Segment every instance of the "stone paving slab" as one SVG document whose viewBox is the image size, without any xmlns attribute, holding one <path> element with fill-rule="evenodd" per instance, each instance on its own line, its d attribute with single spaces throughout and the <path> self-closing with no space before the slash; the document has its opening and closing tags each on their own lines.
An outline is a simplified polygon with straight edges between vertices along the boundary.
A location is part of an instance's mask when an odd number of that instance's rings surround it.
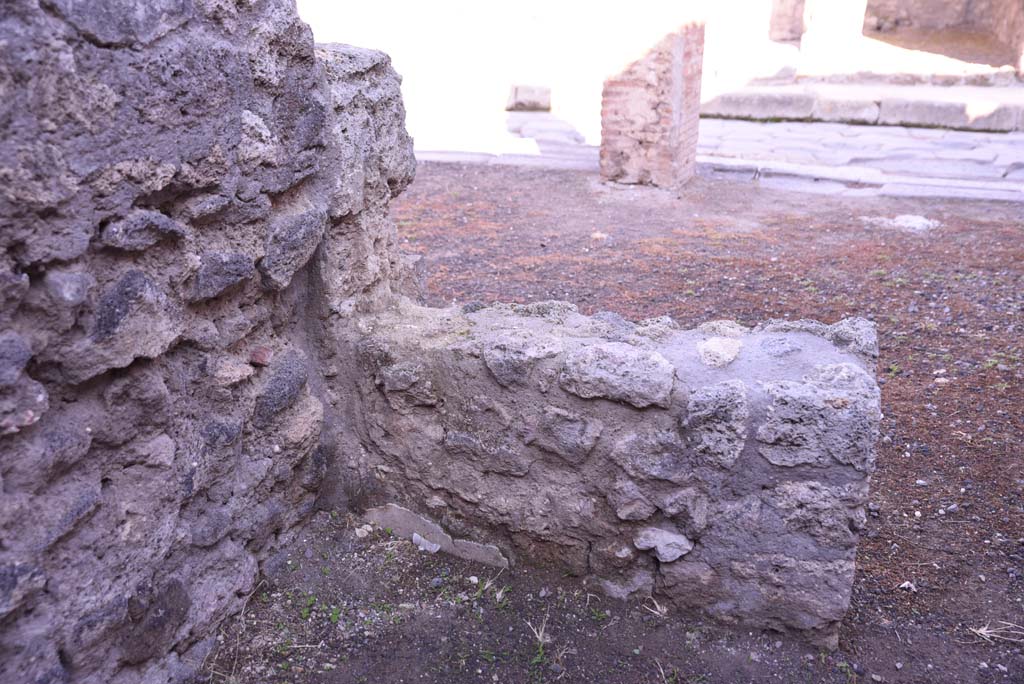
<svg viewBox="0 0 1024 684">
<path fill-rule="evenodd" d="M 757 120 L 810 120 L 878 125 L 920 126 L 985 131 L 1024 131 L 1024 85 L 1002 87 L 862 84 L 800 83 L 793 84 L 749 86 L 714 98 L 702 105 L 701 116 Z"/>
</svg>

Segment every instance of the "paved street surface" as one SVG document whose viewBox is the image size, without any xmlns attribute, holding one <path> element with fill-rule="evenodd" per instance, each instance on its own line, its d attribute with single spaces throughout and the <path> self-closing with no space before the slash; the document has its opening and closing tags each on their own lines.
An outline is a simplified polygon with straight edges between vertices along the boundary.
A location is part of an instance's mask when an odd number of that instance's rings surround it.
<svg viewBox="0 0 1024 684">
<path fill-rule="evenodd" d="M 890 126 L 857 126 L 840 124 L 787 122 L 767 123 L 713 119 L 703 119 L 700 125 L 699 154 L 833 166 L 859 166 L 877 169 L 884 172 L 950 178 L 989 180 L 1024 180 L 1024 133 L 983 133 Z"/>
<path fill-rule="evenodd" d="M 698 165 L 702 174 L 755 181 L 764 186 L 847 196 L 869 195 L 987 199 L 1024 202 L 1024 133 L 984 133 L 938 129 L 795 122 L 768 123 L 721 119 L 701 119 L 698 147 Z M 581 135 L 568 123 L 547 113 L 517 113 L 508 115 L 509 134 L 532 144 L 531 154 L 484 154 L 471 151 L 416 151 L 420 159 L 442 161 L 462 161 L 598 171 L 598 148 L 584 144 Z"/>
</svg>

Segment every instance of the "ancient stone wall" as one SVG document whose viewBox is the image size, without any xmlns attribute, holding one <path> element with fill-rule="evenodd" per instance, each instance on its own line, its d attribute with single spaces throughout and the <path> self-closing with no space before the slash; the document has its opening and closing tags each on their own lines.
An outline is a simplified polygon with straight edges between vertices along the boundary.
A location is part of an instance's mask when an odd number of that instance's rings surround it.
<svg viewBox="0 0 1024 684">
<path fill-rule="evenodd" d="M 203 659 L 216 623 L 239 609 L 264 563 L 312 511 L 319 496 L 343 498 L 341 489 L 320 486 L 341 451 L 356 443 L 343 403 L 325 401 L 321 320 L 333 310 L 387 300 L 395 266 L 386 255 L 393 235 L 385 204 L 411 180 L 414 166 L 396 78 L 383 53 L 339 47 L 317 49 L 290 2 L 89 2 L 18 0 L 4 3 L 0 27 L 0 382 L 0 682 L 164 682 L 188 672 Z"/>
<path fill-rule="evenodd" d="M 857 532 L 863 525 L 879 417 L 879 393 L 870 371 L 878 351 L 872 325 L 856 318 L 830 326 L 809 322 L 771 322 L 750 330 L 726 320 L 683 331 L 667 318 L 633 324 L 611 313 L 584 318 L 566 303 L 548 302 L 522 306 L 437 310 L 405 305 L 361 325 L 366 332 L 357 344 L 368 435 L 382 461 L 375 464 L 376 502 L 401 501 L 441 524 L 450 536 L 497 546 L 510 562 L 552 564 L 578 576 L 588 576 L 610 596 L 641 598 L 652 595 L 734 624 L 801 632 L 819 643 L 835 646 L 839 623 L 850 600 Z M 452 545 L 426 527 L 417 532 L 432 543 Z"/>
<path fill-rule="evenodd" d="M 606 80 L 602 93 L 600 164 L 601 175 L 605 179 L 628 184 L 650 184 L 666 188 L 678 188 L 692 178 L 696 170 L 696 147 L 699 122 L 701 69 L 703 56 L 704 24 L 694 23 L 685 26 L 664 38 L 642 58 L 633 63 L 621 73 Z"/>
<path fill-rule="evenodd" d="M 635 326 L 611 314 L 585 318 L 563 303 L 464 312 L 418 308 L 399 294 L 403 271 L 386 205 L 413 179 L 414 163 L 395 73 L 382 53 L 341 46 L 317 46 L 289 0 L 227 3 L 216 0 L 10 0 L 0 18 L 0 450 L 0 682 L 186 682 L 213 645 L 216 624 L 241 608 L 260 576 L 280 569 L 281 550 L 318 506 L 357 510 L 394 501 L 443 521 L 453 550 L 522 563 L 557 563 L 600 580 L 614 596 L 653 591 L 735 623 L 800 630 L 829 643 L 849 598 L 853 553 L 871 467 L 879 397 L 868 370 L 874 335 L 867 324 L 772 324 L 751 332 L 727 323 L 684 332 L 665 319 Z"/>
<path fill-rule="evenodd" d="M 961 28 L 989 34 L 1012 50 L 1014 67 L 1020 74 L 1024 68 L 1024 3 L 1020 0 L 867 0 L 866 27 L 872 30 L 887 30 L 903 25 L 930 29 Z"/>
<path fill-rule="evenodd" d="M 772 5 L 769 28 L 769 36 L 772 41 L 799 41 L 805 29 L 804 18 L 805 0 L 772 0 Z"/>
<path fill-rule="evenodd" d="M 927 28 L 945 28 L 962 25 L 967 21 L 968 8 L 973 0 L 867 0 L 866 16 L 869 27 L 885 29 L 903 25 Z"/>
<path fill-rule="evenodd" d="M 975 0 L 968 5 L 966 16 L 967 23 L 974 28 L 989 32 L 1011 49 L 1014 59 L 1013 65 L 1019 74 L 1024 74 L 1024 0 Z"/>
</svg>

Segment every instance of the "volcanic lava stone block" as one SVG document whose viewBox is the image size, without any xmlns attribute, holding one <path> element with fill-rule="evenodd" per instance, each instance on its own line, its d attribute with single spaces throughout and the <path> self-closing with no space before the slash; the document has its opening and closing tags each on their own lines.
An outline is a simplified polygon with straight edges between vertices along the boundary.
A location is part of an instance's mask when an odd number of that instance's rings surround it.
<svg viewBox="0 0 1024 684">
<path fill-rule="evenodd" d="M 221 621 L 239 610 L 256 585 L 259 564 L 288 543 L 324 496 L 323 483 L 343 455 L 360 454 L 358 429 L 351 422 L 357 392 L 339 371 L 337 395 L 311 374 L 340 353 L 319 322 L 332 307 L 369 311 L 386 304 L 392 295 L 394 229 L 386 204 L 411 181 L 415 164 L 396 75 L 384 53 L 345 46 L 316 47 L 292 0 L 235 3 L 204 0 L 12 0 L 0 12 L 0 74 L 6 104 L 0 122 L 0 452 L 0 682 L 157 683 L 195 681 Z M 329 506 L 345 508 L 343 492 Z M 410 390 L 395 377 L 396 392 Z M 355 366 L 342 357 L 333 367 Z"/>
<path fill-rule="evenodd" d="M 880 413 L 879 392 L 871 371 L 877 351 L 874 329 L 869 322 L 853 318 L 830 326 L 812 322 L 770 322 L 751 330 L 726 320 L 683 331 L 666 318 L 634 324 L 604 317 L 586 318 L 563 302 L 457 311 L 422 309 L 408 305 L 375 324 L 376 333 L 361 344 L 380 353 L 364 355 L 364 389 L 373 436 L 390 473 L 405 473 L 386 480 L 395 497 L 410 502 L 432 500 L 431 508 L 478 526 L 480 540 L 494 542 L 510 557 L 527 563 L 541 551 L 573 573 L 591 572 L 609 595 L 621 598 L 654 592 L 684 609 L 697 609 L 731 624 L 800 631 L 820 644 L 835 646 L 838 626 L 849 603 L 858 530 L 863 526 Z M 430 378 L 433 403 L 418 402 L 416 384 L 391 382 L 394 369 L 417 358 L 417 378 Z"/>
</svg>

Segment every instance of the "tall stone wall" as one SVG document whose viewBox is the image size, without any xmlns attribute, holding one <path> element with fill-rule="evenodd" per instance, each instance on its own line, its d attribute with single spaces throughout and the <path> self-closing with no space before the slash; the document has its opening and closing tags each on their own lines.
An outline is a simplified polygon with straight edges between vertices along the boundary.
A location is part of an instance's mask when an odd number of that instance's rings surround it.
<svg viewBox="0 0 1024 684">
<path fill-rule="evenodd" d="M 482 541 L 516 563 L 555 563 L 599 579 L 613 596 L 659 591 L 678 604 L 739 624 L 797 630 L 830 644 L 847 603 L 878 415 L 877 390 L 869 374 L 874 333 L 861 322 L 677 330 L 669 320 L 633 325 L 611 314 L 587 318 L 561 303 L 468 312 L 418 308 L 399 294 L 403 270 L 386 204 L 412 180 L 414 163 L 396 76 L 383 53 L 342 46 L 316 46 L 290 0 L 96 0 L 9 0 L 0 21 L 0 478 L 0 682 L 186 682 L 212 646 L 216 624 L 236 612 L 317 506 L 357 509 L 395 501 L 441 520 L 467 549 Z"/>
<path fill-rule="evenodd" d="M 650 184 L 666 188 L 680 188 L 696 173 L 696 148 L 699 122 L 701 73 L 704 41 L 704 25 L 694 22 L 665 37 L 643 57 L 630 65 L 621 73 L 605 81 L 602 95 L 600 169 L 603 179 L 629 184 Z"/>
<path fill-rule="evenodd" d="M 382 53 L 341 47 L 314 48 L 311 34 L 289 2 L 12 0 L 0 15 L 0 378 L 0 682 L 160 682 L 174 680 L 202 660 L 217 622 L 238 610 L 257 578 L 260 564 L 292 535 L 320 497 L 344 497 L 341 489 L 320 486 L 340 452 L 356 443 L 344 402 L 328 402 L 321 373 L 327 353 L 320 323 L 333 310 L 388 299 L 396 265 L 387 256 L 393 232 L 385 206 L 413 177 L 411 142 L 405 132 L 398 80 Z"/>
</svg>

